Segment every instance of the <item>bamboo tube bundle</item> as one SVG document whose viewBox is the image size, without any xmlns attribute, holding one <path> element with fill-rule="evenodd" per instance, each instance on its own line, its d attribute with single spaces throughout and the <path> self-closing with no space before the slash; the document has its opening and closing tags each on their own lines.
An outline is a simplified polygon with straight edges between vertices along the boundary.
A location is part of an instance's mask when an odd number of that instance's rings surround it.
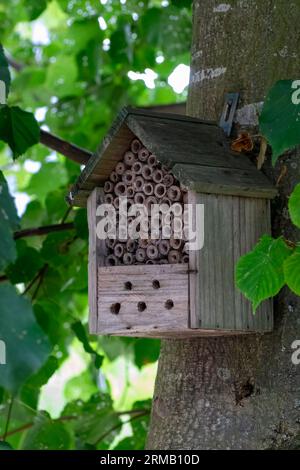
<svg viewBox="0 0 300 470">
<path fill-rule="evenodd" d="M 178 264 L 180 262 L 181 258 L 181 253 L 177 250 L 170 250 L 168 254 L 168 260 L 170 264 Z"/>
<path fill-rule="evenodd" d="M 142 172 L 143 165 L 142 164 L 140 161 L 135 161 L 137 162 L 134 162 L 132 166 L 132 170 L 135 174 L 136 175 L 140 175 Z"/>
<path fill-rule="evenodd" d="M 127 197 L 133 199 L 134 195 L 135 195 L 135 191 L 133 187 L 134 186 L 128 186 L 127 189 Z"/>
<path fill-rule="evenodd" d="M 134 181 L 133 183 L 133 187 L 136 192 L 142 192 L 145 182 L 142 176 L 136 176 Z"/>
<path fill-rule="evenodd" d="M 142 147 L 138 152 L 138 159 L 142 162 L 146 162 L 148 158 L 149 154 L 149 151 L 144 147 Z"/>
<path fill-rule="evenodd" d="M 163 180 L 163 174 L 162 170 L 158 169 L 156 169 L 153 173 L 153 181 L 156 183 L 161 183 Z"/>
<path fill-rule="evenodd" d="M 165 185 L 161 183 L 157 183 L 154 187 L 154 195 L 159 199 L 164 197 L 166 193 L 167 190 Z"/>
<path fill-rule="evenodd" d="M 115 208 L 116 209 L 118 210 L 120 205 L 120 201 L 119 197 L 115 197 L 113 200 L 113 204 Z"/>
<path fill-rule="evenodd" d="M 189 263 L 189 255 L 186 253 L 182 255 L 182 263 Z"/>
<path fill-rule="evenodd" d="M 126 189 L 127 191 L 126 184 L 123 182 L 118 182 L 115 186 L 114 191 L 117 197 L 118 196 L 126 196 Z"/>
<path fill-rule="evenodd" d="M 148 259 L 154 260 L 154 259 L 158 258 L 158 249 L 155 245 L 151 244 L 147 246 L 146 252 Z"/>
<path fill-rule="evenodd" d="M 154 190 L 154 186 L 152 182 L 146 182 L 144 185 L 144 193 L 146 196 L 150 196 L 153 195 Z"/>
<path fill-rule="evenodd" d="M 112 194 L 110 193 L 106 193 L 108 194 L 105 194 L 104 198 L 104 202 L 107 204 L 113 204 L 114 202 L 114 198 Z"/>
<path fill-rule="evenodd" d="M 113 249 L 116 243 L 116 239 L 110 238 L 106 238 L 105 244 L 106 242 L 106 247 L 109 249 Z"/>
<path fill-rule="evenodd" d="M 127 185 L 131 185 L 133 183 L 135 176 L 134 172 L 131 170 L 125 170 L 123 174 L 122 175 L 122 181 Z"/>
<path fill-rule="evenodd" d="M 116 266 L 118 263 L 118 259 L 112 254 L 111 254 L 107 256 L 105 262 L 106 266 Z"/>
<path fill-rule="evenodd" d="M 156 197 L 152 195 L 148 196 L 145 200 L 146 210 L 147 208 L 148 212 L 149 214 L 151 210 L 151 206 L 155 204 L 158 204 L 158 201 Z"/>
<path fill-rule="evenodd" d="M 131 239 L 128 239 L 126 244 L 126 248 L 129 253 L 134 253 L 136 250 L 136 241 Z"/>
<path fill-rule="evenodd" d="M 116 183 L 118 180 L 118 176 L 116 172 L 114 171 L 112 171 L 110 175 L 110 181 L 114 183 Z"/>
<path fill-rule="evenodd" d="M 153 154 L 149 155 L 149 156 L 147 160 L 147 164 L 151 167 L 155 167 L 157 164 L 157 159 L 155 155 Z"/>
<path fill-rule="evenodd" d="M 174 183 L 174 178 L 171 174 L 167 173 L 165 173 L 163 177 L 163 183 L 165 184 L 167 188 L 173 185 Z"/>
<path fill-rule="evenodd" d="M 147 239 L 139 238 L 138 241 L 138 245 L 141 249 L 142 248 L 146 249 L 149 243 L 148 237 Z"/>
<path fill-rule="evenodd" d="M 188 202 L 188 194 L 185 188 L 181 186 L 171 173 L 170 168 L 160 163 L 155 155 L 150 153 L 138 139 L 133 139 L 129 148 L 124 152 L 123 157 L 115 166 L 108 179 L 104 184 L 104 201 L 109 204 L 113 204 L 116 211 L 117 229 L 117 239 L 106 239 L 106 246 L 108 254 L 105 262 L 107 266 L 141 264 L 163 264 L 188 263 L 189 257 L 184 240 L 177 238 L 183 229 L 183 234 L 188 235 L 188 214 L 183 205 Z M 128 211 L 134 203 L 144 206 L 147 211 L 146 218 L 137 224 L 134 217 L 128 217 Z M 127 210 L 127 227 L 121 215 L 121 210 Z M 132 229 L 136 229 L 138 237 L 133 233 Z M 139 209 L 135 216 L 141 215 Z M 157 203 L 159 208 L 153 209 Z"/>
<path fill-rule="evenodd" d="M 142 175 L 145 180 L 150 180 L 152 177 L 153 172 L 152 167 L 151 167 L 148 165 L 144 165 L 142 169 Z"/>
<path fill-rule="evenodd" d="M 118 173 L 116 174 L 122 176 L 124 173 L 126 169 L 126 167 L 124 163 L 123 162 L 119 162 L 119 164 L 118 162 L 115 168 L 115 172 Z"/>
<path fill-rule="evenodd" d="M 171 237 L 169 243 L 171 248 L 175 250 L 180 250 L 182 248 L 183 242 L 181 239 Z"/>
<path fill-rule="evenodd" d="M 158 246 L 159 253 L 163 256 L 167 256 L 170 250 L 170 244 L 168 240 L 160 240 Z"/>
<path fill-rule="evenodd" d="M 122 243 L 118 242 L 114 247 L 114 254 L 117 258 L 121 258 L 123 256 L 124 252 L 124 245 Z"/>
<path fill-rule="evenodd" d="M 131 143 L 131 150 L 134 154 L 138 154 L 138 153 L 142 147 L 142 146 L 141 142 L 137 139 L 134 139 Z"/>
<path fill-rule="evenodd" d="M 133 152 L 127 151 L 124 155 L 124 161 L 125 165 L 129 166 L 130 167 L 137 161 L 137 157 L 136 156 Z"/>
<path fill-rule="evenodd" d="M 114 185 L 112 181 L 108 180 L 107 180 L 104 185 L 104 192 L 107 193 L 112 193 L 114 189 Z"/>
<path fill-rule="evenodd" d="M 134 197 L 134 202 L 137 204 L 144 204 L 145 202 L 146 197 L 145 196 L 142 192 L 137 192 Z"/>
<path fill-rule="evenodd" d="M 175 202 L 180 201 L 180 200 L 182 196 L 180 188 L 177 186 L 173 185 L 171 186 L 170 186 L 167 192 L 167 197 L 173 202 Z"/>
<path fill-rule="evenodd" d="M 138 247 L 140 248 L 137 248 L 135 255 L 136 256 L 136 260 L 139 262 L 144 262 L 146 259 L 146 252 L 145 248 Z"/>
<path fill-rule="evenodd" d="M 132 265 L 134 263 L 135 259 L 133 254 L 128 252 L 125 252 L 123 256 L 123 261 L 124 265 Z"/>
</svg>

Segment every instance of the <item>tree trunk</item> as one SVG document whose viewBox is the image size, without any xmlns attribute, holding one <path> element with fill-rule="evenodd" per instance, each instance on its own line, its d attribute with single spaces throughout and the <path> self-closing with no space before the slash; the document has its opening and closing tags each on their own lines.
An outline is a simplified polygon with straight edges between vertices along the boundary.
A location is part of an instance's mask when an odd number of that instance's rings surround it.
<svg viewBox="0 0 300 470">
<path fill-rule="evenodd" d="M 275 327 L 273 333 L 261 336 L 255 335 L 240 337 L 207 338 L 163 341 L 156 383 L 148 445 L 148 449 L 266 449 L 295 448 L 300 447 L 300 367 L 292 363 L 292 342 L 300 337 L 300 299 L 284 288 L 275 301 Z M 257 122 L 257 104 L 263 101 L 268 90 L 276 80 L 287 78 L 299 78 L 299 35 L 300 1 L 288 2 L 284 0 L 228 0 L 224 3 L 208 0 L 195 1 L 194 8 L 191 77 L 187 114 L 205 119 L 218 121 L 223 106 L 224 92 L 241 92 L 241 98 L 237 115 L 237 126 L 251 128 L 255 133 Z M 273 204 L 273 236 L 284 234 L 290 240 L 299 239 L 299 232 L 291 225 L 287 209 L 287 198 L 294 186 L 300 179 L 300 151 L 294 151 L 281 158 L 274 171 L 268 162 L 266 172 L 275 182 L 284 163 L 288 171 L 279 185 L 280 195 Z"/>
</svg>

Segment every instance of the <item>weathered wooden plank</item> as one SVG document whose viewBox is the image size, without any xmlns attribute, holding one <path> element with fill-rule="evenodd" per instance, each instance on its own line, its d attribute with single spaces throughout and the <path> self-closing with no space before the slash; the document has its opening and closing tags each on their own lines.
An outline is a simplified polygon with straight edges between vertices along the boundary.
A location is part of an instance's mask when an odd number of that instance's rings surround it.
<svg viewBox="0 0 300 470">
<path fill-rule="evenodd" d="M 172 172 L 186 188 L 197 192 L 241 196 L 255 198 L 275 198 L 277 191 L 262 173 L 258 172 L 255 168 L 246 170 L 222 168 L 217 168 L 199 165 L 180 164 L 173 167 Z"/>
<path fill-rule="evenodd" d="M 205 224 L 204 222 L 205 239 L 203 249 L 196 253 L 192 254 L 193 269 L 198 271 L 196 282 L 190 275 L 191 309 L 191 328 L 230 330 L 256 332 L 272 331 L 273 326 L 273 316 L 272 301 L 263 302 L 254 316 L 250 303 L 234 285 L 234 273 L 236 264 L 240 256 L 252 249 L 263 233 L 270 233 L 270 202 L 265 199 L 247 198 L 231 196 L 196 194 L 196 202 L 204 204 Z"/>
<path fill-rule="evenodd" d="M 103 184 L 113 169 L 116 163 L 127 149 L 132 139 L 137 136 L 150 151 L 156 154 L 159 160 L 165 164 L 180 170 L 181 164 L 194 165 L 189 170 L 185 166 L 185 170 L 194 174 L 195 165 L 200 166 L 197 171 L 197 177 L 199 177 L 200 185 L 191 186 L 191 189 L 204 192 L 215 192 L 223 194 L 246 194 L 251 197 L 274 197 L 274 192 L 265 176 L 258 172 L 247 156 L 234 153 L 230 149 L 227 141 L 221 129 L 213 123 L 206 122 L 180 115 L 159 113 L 143 110 L 124 109 L 119 115 L 98 150 L 90 159 L 75 184 L 71 189 L 68 200 L 71 205 L 83 205 L 86 198 L 81 196 L 83 190 L 91 191 L 95 186 Z M 227 174 L 228 169 L 234 170 Z M 220 171 L 215 170 L 220 167 Z"/>
<path fill-rule="evenodd" d="M 188 327 L 188 266 L 183 264 L 177 265 L 158 265 L 98 267 L 98 316 L 97 331 L 101 334 L 126 334 L 132 330 L 136 333 L 153 332 L 158 335 L 160 331 L 180 331 Z M 157 280 L 160 284 L 157 289 Z"/>
<path fill-rule="evenodd" d="M 185 121 L 172 121 L 162 116 L 158 118 L 150 116 L 141 116 L 129 115 L 125 121 L 135 135 L 137 135 L 151 152 L 156 154 L 161 162 L 172 165 L 183 163 L 205 165 L 213 167 L 220 167 L 243 169 L 248 170 L 252 165 L 248 158 L 240 155 L 231 151 L 226 141 L 223 131 L 219 127 L 204 123 Z"/>
<path fill-rule="evenodd" d="M 104 265 L 104 260 L 106 253 L 105 243 L 97 238 L 96 231 L 97 218 L 96 213 L 97 207 L 103 200 L 103 190 L 100 188 L 95 188 L 89 197 L 87 203 L 89 234 L 89 251 L 88 274 L 88 287 L 89 309 L 89 325 L 90 333 L 94 334 L 97 333 L 98 299 L 98 265 Z"/>
</svg>

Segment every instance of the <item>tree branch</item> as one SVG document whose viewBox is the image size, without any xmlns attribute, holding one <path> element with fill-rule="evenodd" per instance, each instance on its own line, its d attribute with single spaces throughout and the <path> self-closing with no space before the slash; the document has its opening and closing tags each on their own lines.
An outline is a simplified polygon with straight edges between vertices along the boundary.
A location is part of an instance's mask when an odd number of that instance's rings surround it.
<svg viewBox="0 0 300 470">
<path fill-rule="evenodd" d="M 35 228 L 30 228 L 21 230 L 14 233 L 14 239 L 16 240 L 22 238 L 34 236 L 39 236 L 54 232 L 58 232 L 67 230 L 71 230 L 75 228 L 74 224 L 75 223 L 72 222 L 68 223 L 56 224 L 45 226 L 43 226 Z"/>
<path fill-rule="evenodd" d="M 40 142 L 47 147 L 51 149 L 60 153 L 66 157 L 79 164 L 86 165 L 89 159 L 92 155 L 92 153 L 85 149 L 83 149 L 56 136 L 42 129 L 40 131 Z"/>
</svg>

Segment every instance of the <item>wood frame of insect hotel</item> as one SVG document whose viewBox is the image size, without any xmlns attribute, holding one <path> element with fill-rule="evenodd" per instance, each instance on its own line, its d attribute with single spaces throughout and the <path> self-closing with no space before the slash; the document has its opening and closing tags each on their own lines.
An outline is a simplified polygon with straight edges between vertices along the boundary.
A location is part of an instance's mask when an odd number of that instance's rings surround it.
<svg viewBox="0 0 300 470">
<path fill-rule="evenodd" d="M 255 168 L 247 156 L 232 152 L 222 130 L 216 124 L 180 115 L 151 112 L 147 110 L 125 108 L 121 112 L 98 150 L 90 159 L 68 196 L 70 205 L 88 208 L 89 235 L 89 284 L 90 332 L 94 334 L 152 337 L 185 337 L 269 332 L 273 327 L 273 309 L 271 300 L 263 302 L 254 316 L 250 303 L 234 285 L 234 267 L 239 258 L 253 247 L 264 233 L 270 233 L 270 201 L 276 194 L 276 190 L 265 176 Z M 151 202 L 187 202 L 193 206 L 204 203 L 204 245 L 202 249 L 186 252 L 178 240 L 152 240 L 100 240 L 95 233 L 99 217 L 95 214 L 100 203 L 107 202 L 119 208 L 120 196 L 126 196 L 134 202 L 143 202 L 151 207 Z"/>
</svg>

